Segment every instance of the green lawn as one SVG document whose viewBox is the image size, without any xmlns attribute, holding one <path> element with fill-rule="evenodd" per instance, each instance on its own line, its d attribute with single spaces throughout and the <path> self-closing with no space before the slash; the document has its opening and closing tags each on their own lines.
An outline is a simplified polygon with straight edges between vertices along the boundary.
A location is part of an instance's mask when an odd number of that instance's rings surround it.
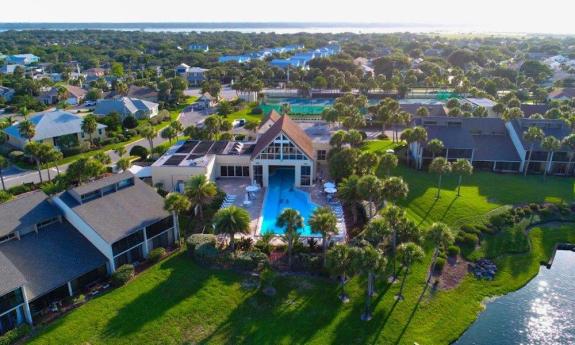
<svg viewBox="0 0 575 345">
<path fill-rule="evenodd" d="M 333 282 L 319 278 L 299 277 L 281 277 L 275 284 L 279 294 L 271 298 L 255 291 L 241 289 L 241 283 L 246 277 L 229 271 L 211 270 L 199 267 L 185 254 L 175 256 L 157 265 L 126 286 L 94 300 L 43 329 L 30 344 L 196 344 L 325 344 L 329 343 L 350 344 L 411 344 L 415 341 L 421 344 L 446 344 L 457 338 L 475 318 L 485 297 L 502 294 L 521 287 L 538 272 L 539 262 L 547 260 L 555 242 L 575 242 L 575 231 L 570 227 L 533 229 L 530 234 L 533 250 L 528 253 L 500 257 L 496 260 L 500 271 L 493 282 L 480 282 L 468 275 L 457 289 L 431 293 L 416 307 L 416 302 L 422 290 L 426 267 L 420 264 L 408 278 L 404 302 L 396 302 L 393 296 L 400 286 L 379 285 L 375 302 L 374 319 L 368 323 L 358 320 L 363 304 L 363 288 L 359 279 L 354 279 L 347 285 L 352 301 L 344 306 L 337 299 L 337 287 Z"/>
<path fill-rule="evenodd" d="M 390 140 L 369 140 L 371 141 L 367 141 L 363 148 L 365 150 L 373 152 L 382 154 L 384 153 L 389 149 L 395 149 L 403 145 L 402 143 L 395 143 Z"/>
<path fill-rule="evenodd" d="M 330 344 L 447 344 L 455 340 L 475 319 L 485 298 L 499 295 L 518 289 L 537 274 L 540 262 L 548 259 L 555 242 L 575 242 L 575 229 L 571 226 L 532 229 L 528 239 L 523 227 L 509 229 L 484 239 L 480 253 L 495 260 L 500 270 L 493 281 L 479 281 L 468 275 L 456 289 L 428 293 L 418 305 L 431 255 L 431 248 L 427 248 L 425 263 L 415 265 L 406 283 L 405 300 L 397 303 L 394 297 L 400 286 L 379 282 L 373 321 L 366 323 L 359 320 L 363 304 L 363 281 L 358 278 L 351 280 L 347 287 L 352 302 L 343 306 L 337 299 L 337 287 L 333 281 L 307 277 L 282 277 L 276 282 L 277 296 L 268 298 L 257 292 L 241 289 L 241 283 L 246 277 L 229 271 L 205 269 L 196 265 L 185 255 L 178 255 L 154 267 L 126 286 L 94 300 L 42 330 L 32 344 L 196 344 Z M 456 176 L 445 176 L 441 199 L 435 200 L 437 176 L 425 172 L 401 167 L 392 172 L 408 181 L 410 189 L 409 197 L 401 203 L 412 217 L 424 226 L 434 221 L 442 221 L 454 227 L 483 220 L 486 214 L 506 205 L 527 202 L 574 200 L 574 180 L 567 178 L 550 178 L 545 182 L 538 176 L 503 175 L 488 173 L 477 173 L 464 179 L 461 198 L 456 196 Z M 384 149 L 389 142 L 370 144 Z"/>
<path fill-rule="evenodd" d="M 245 108 L 227 115 L 225 117 L 229 122 L 239 119 L 244 119 L 247 121 L 255 121 L 259 123 L 261 121 L 262 115 L 260 114 L 252 114 L 252 108 L 248 107 L 245 107 Z"/>
</svg>

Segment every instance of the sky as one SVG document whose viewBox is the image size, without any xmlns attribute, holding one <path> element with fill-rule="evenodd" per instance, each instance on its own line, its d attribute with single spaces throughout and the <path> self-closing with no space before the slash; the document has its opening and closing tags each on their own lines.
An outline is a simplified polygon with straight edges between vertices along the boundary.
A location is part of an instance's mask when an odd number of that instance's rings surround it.
<svg viewBox="0 0 575 345">
<path fill-rule="evenodd" d="M 575 33 L 575 0 L 426 0 L 355 0 L 351 1 L 333 0 L 294 0 L 282 1 L 260 0 L 218 0 L 210 1 L 188 0 L 163 0 L 159 1 L 141 0 L 99 0 L 95 2 L 88 2 L 91 6 L 85 6 L 84 2 L 76 0 L 49 0 L 50 6 L 44 6 L 44 0 L 5 1 L 0 12 L 0 22 L 347 22 L 440 24 L 451 26 L 465 26 L 481 31 L 516 32 Z"/>
</svg>

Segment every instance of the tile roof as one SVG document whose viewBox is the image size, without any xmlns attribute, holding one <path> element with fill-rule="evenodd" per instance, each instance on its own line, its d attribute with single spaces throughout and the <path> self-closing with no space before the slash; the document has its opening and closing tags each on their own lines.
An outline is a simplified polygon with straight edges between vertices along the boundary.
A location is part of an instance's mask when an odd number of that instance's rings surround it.
<svg viewBox="0 0 575 345">
<path fill-rule="evenodd" d="M 79 133 L 83 132 L 81 128 L 83 120 L 82 116 L 59 110 L 53 110 L 55 111 L 40 113 L 28 119 L 35 125 L 35 134 L 32 140 L 41 140 L 66 135 Z M 20 138 L 19 125 L 15 124 L 5 129 L 4 132 L 11 136 Z M 103 129 L 107 127 L 102 124 L 98 124 L 97 129 Z"/>
<path fill-rule="evenodd" d="M 4 203 L 0 204 L 0 236 L 6 235 L 14 231 L 30 227 L 38 223 L 55 217 L 61 214 L 59 210 L 49 202 L 49 197 L 42 191 L 33 191 L 19 196 L 14 199 Z"/>
<path fill-rule="evenodd" d="M 64 85 L 64 87 L 68 92 L 71 95 L 75 97 L 80 99 L 85 97 L 87 95 L 87 91 L 84 89 L 77 86 L 71 85 Z"/>
<path fill-rule="evenodd" d="M 302 128 L 292 120 L 287 115 L 283 115 L 273 124 L 271 128 L 262 135 L 258 140 L 252 154 L 252 158 L 256 157 L 262 150 L 266 147 L 282 132 L 311 159 L 313 159 L 313 145 L 312 141 Z"/>
<path fill-rule="evenodd" d="M 56 223 L 32 233 L 25 235 L 19 240 L 13 240 L 0 244 L 0 270 L 3 274 L 0 284 L 0 293 L 4 289 L 12 290 L 23 283 L 21 278 L 25 277 L 25 282 L 27 297 L 31 300 L 41 296 L 84 274 L 105 264 L 107 260 L 99 251 L 70 224 L 64 221 L 63 223 Z"/>
</svg>

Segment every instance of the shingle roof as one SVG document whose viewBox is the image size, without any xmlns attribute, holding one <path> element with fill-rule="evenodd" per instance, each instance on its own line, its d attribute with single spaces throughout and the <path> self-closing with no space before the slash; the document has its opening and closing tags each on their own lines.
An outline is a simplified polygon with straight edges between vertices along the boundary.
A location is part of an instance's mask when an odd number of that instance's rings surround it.
<svg viewBox="0 0 575 345">
<path fill-rule="evenodd" d="M 0 204 L 0 236 L 6 235 L 16 230 L 27 228 L 41 222 L 60 215 L 59 210 L 48 201 L 48 197 L 43 191 L 36 191 L 24 194 L 10 201 Z"/>
<path fill-rule="evenodd" d="M 461 118 L 439 117 L 428 117 L 414 119 L 416 125 L 421 125 L 425 127 L 427 131 L 429 140 L 434 139 L 440 139 L 447 149 L 474 149 L 474 160 L 487 161 L 520 161 L 519 156 L 508 133 L 503 120 L 498 118 Z M 426 123 L 434 122 L 437 124 L 424 124 Z"/>
<path fill-rule="evenodd" d="M 283 115 L 275 122 L 273 126 L 260 137 L 252 154 L 252 158 L 256 157 L 262 150 L 266 147 L 282 132 L 292 141 L 294 145 L 298 146 L 308 157 L 313 158 L 313 145 L 312 141 L 302 128 L 293 121 L 287 115 Z"/>
<path fill-rule="evenodd" d="M 553 99 L 564 98 L 575 98 L 575 88 L 559 88 L 549 93 L 549 98 Z"/>
<path fill-rule="evenodd" d="M 529 149 L 531 144 L 525 141 L 523 137 L 523 133 L 528 130 L 529 127 L 534 126 L 541 128 L 543 131 L 545 136 L 553 136 L 560 140 L 569 135 L 571 131 L 569 127 L 563 120 L 549 119 L 545 119 L 541 120 L 537 119 L 516 119 L 511 122 L 514 129 L 526 150 Z M 535 143 L 534 150 L 543 150 L 540 143 Z M 567 151 L 567 149 L 563 147 L 563 151 Z"/>
<path fill-rule="evenodd" d="M 40 113 L 30 118 L 30 121 L 35 125 L 35 134 L 32 140 L 40 140 L 71 134 L 82 133 L 82 127 L 83 117 L 65 111 L 55 110 L 55 111 Z M 4 132 L 11 136 L 20 138 L 19 128 L 19 124 L 15 124 L 5 129 Z M 98 124 L 97 129 L 103 129 L 107 127 L 102 124 Z"/>
<path fill-rule="evenodd" d="M 170 215 L 164 208 L 164 200 L 155 190 L 136 178 L 133 186 L 127 187 L 99 198 L 80 204 L 67 192 L 60 195 L 60 198 L 82 219 L 104 239 L 107 243 L 112 244 L 137 230 L 154 223 Z M 127 171 L 127 174 L 133 175 Z"/>
<path fill-rule="evenodd" d="M 0 280 L 0 295 L 3 288 L 12 289 L 22 284 L 22 278 L 25 277 L 25 282 L 27 297 L 31 300 L 44 294 L 84 274 L 105 264 L 107 260 L 102 254 L 69 223 L 65 222 L 50 225 L 40 230 L 36 233 L 31 233 L 24 236 L 19 240 L 13 240 L 0 244 L 0 272 L 5 271 Z"/>
<path fill-rule="evenodd" d="M 112 112 L 116 112 L 125 115 L 130 114 L 135 115 L 139 110 L 150 111 L 159 105 L 156 103 L 136 98 L 122 97 L 120 98 L 99 100 L 93 113 L 100 115 L 106 115 Z"/>
<path fill-rule="evenodd" d="M 25 277 L 22 274 L 2 252 L 1 249 L 0 252 L 0 277 L 3 277 L 0 280 L 0 296 L 1 296 L 20 287 L 25 285 L 26 281 Z M 0 249 L 4 246 L 0 245 Z"/>
<path fill-rule="evenodd" d="M 424 107 L 428 109 L 429 113 L 429 116 L 445 116 L 447 115 L 443 106 L 444 105 L 438 104 L 400 104 L 400 108 L 401 110 L 409 113 L 413 116 L 417 116 L 417 111 L 420 107 Z"/>
<path fill-rule="evenodd" d="M 530 117 L 531 115 L 538 114 L 544 115 L 550 108 L 548 105 L 544 104 L 521 104 L 520 107 L 524 115 L 524 117 Z"/>
<path fill-rule="evenodd" d="M 86 96 L 87 92 L 87 91 L 82 88 L 72 85 L 64 85 L 64 88 L 73 96 L 77 98 L 83 98 Z"/>
<path fill-rule="evenodd" d="M 130 172 L 126 171 L 119 174 L 113 174 L 79 186 L 72 188 L 74 192 L 80 195 L 88 193 L 116 183 L 134 177 Z"/>
</svg>

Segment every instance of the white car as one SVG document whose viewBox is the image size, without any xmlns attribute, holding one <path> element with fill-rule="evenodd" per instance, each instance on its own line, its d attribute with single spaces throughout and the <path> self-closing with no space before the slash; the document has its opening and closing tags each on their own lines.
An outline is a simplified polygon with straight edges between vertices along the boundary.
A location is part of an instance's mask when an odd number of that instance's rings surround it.
<svg viewBox="0 0 575 345">
<path fill-rule="evenodd" d="M 243 127 L 245 125 L 246 121 L 246 120 L 242 118 L 243 119 L 238 119 L 233 121 L 232 123 L 233 127 Z"/>
</svg>

